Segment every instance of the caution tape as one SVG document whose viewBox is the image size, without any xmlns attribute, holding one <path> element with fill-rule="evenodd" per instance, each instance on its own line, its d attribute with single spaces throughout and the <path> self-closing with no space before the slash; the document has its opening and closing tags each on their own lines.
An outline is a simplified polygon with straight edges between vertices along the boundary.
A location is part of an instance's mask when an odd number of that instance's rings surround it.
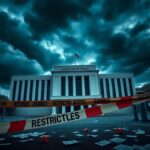
<svg viewBox="0 0 150 150">
<path fill-rule="evenodd" d="M 149 100 L 144 100 L 142 101 L 128 101 L 116 103 L 117 104 L 113 103 L 97 106 L 90 108 L 80 110 L 72 112 L 60 114 L 49 116 L 37 118 L 24 120 L 18 121 L 8 122 L 4 123 L 0 123 L 0 134 L 10 133 L 23 131 L 26 130 L 35 129 L 39 128 L 52 126 L 65 123 L 68 122 L 80 120 L 88 118 L 102 115 L 113 112 L 114 111 L 125 108 L 130 106 L 148 101 Z"/>
<path fill-rule="evenodd" d="M 0 101 L 0 108 L 7 108 L 24 107 L 44 107 L 61 106 L 69 106 L 86 105 L 94 105 L 99 104 L 116 103 L 122 101 L 130 101 L 137 100 L 142 101 L 140 100 L 150 99 L 150 93 L 146 93 L 148 94 L 143 94 L 132 96 L 121 97 L 111 98 L 99 98 L 83 99 L 75 99 L 59 100 L 54 100 L 40 101 L 36 100 L 32 101 Z"/>
</svg>

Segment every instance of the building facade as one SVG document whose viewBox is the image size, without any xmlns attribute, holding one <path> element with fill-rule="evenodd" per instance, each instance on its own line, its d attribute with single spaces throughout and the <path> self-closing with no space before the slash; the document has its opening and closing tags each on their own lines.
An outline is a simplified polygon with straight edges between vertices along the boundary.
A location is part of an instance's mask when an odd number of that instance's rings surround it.
<svg viewBox="0 0 150 150">
<path fill-rule="evenodd" d="M 28 76 L 13 76 L 11 82 L 11 90 L 10 99 L 13 101 L 40 101 L 68 99 L 74 99 L 79 100 L 77 99 L 94 98 L 105 98 L 114 97 L 127 96 L 134 95 L 136 91 L 135 90 L 134 77 L 132 73 L 124 73 L 106 74 L 102 74 L 96 69 L 96 65 L 78 65 L 76 66 L 54 66 L 51 71 L 51 75 L 35 76 L 36 75 Z M 62 113 L 77 110 L 84 108 L 91 107 L 91 105 L 86 106 L 67 106 L 47 108 L 17 108 L 15 111 L 16 114 L 29 114 L 34 113 L 38 115 Z"/>
</svg>

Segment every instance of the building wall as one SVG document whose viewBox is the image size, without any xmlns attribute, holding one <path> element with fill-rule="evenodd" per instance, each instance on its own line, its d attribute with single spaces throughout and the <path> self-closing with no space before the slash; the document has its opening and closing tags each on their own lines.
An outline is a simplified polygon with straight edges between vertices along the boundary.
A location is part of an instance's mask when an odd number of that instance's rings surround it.
<svg viewBox="0 0 150 150">
<path fill-rule="evenodd" d="M 52 70 L 52 76 L 16 76 L 12 77 L 11 84 L 11 92 L 10 99 L 13 101 L 38 101 L 42 100 L 44 101 L 48 100 L 65 99 L 79 99 L 92 98 L 96 98 L 105 97 L 103 98 L 112 97 L 129 96 L 135 94 L 135 88 L 133 74 L 122 73 L 112 74 L 98 74 L 98 71 L 95 66 L 86 67 L 80 66 L 80 68 L 75 68 L 79 70 L 74 70 L 74 68 L 70 66 L 71 71 L 64 71 L 65 67 L 55 67 L 55 70 Z M 20 114 L 25 115 L 40 115 L 62 113 L 76 110 L 84 108 L 91 107 L 91 105 L 87 106 L 67 106 L 47 108 L 18 108 L 14 110 L 16 115 Z"/>
<path fill-rule="evenodd" d="M 10 100 L 15 101 L 38 101 L 42 100 L 45 101 L 50 99 L 51 91 L 51 76 L 36 76 L 32 75 L 34 76 L 16 76 L 12 77 L 11 82 L 10 96 Z M 27 116 L 32 114 L 33 115 L 39 116 L 49 114 L 51 114 L 52 110 L 51 108 L 16 108 L 13 114 L 14 115 L 27 115 Z"/>
<path fill-rule="evenodd" d="M 119 73 L 115 74 L 100 74 L 99 77 L 99 83 L 101 95 L 103 98 L 116 97 L 128 96 L 135 95 L 136 92 L 135 89 L 134 77 L 133 74 L 123 73 Z M 114 114 L 119 113 L 121 114 L 132 113 L 132 107 L 128 107 L 130 108 L 126 108 L 115 112 Z"/>
</svg>

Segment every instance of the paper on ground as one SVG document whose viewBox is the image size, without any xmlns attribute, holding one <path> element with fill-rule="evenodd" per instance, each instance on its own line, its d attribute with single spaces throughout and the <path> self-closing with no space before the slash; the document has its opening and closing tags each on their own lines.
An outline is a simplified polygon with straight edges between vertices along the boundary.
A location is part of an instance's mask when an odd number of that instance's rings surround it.
<svg viewBox="0 0 150 150">
<path fill-rule="evenodd" d="M 138 129 L 135 134 L 145 134 L 145 131 L 140 129 Z"/>
<path fill-rule="evenodd" d="M 137 135 L 126 135 L 126 137 L 133 138 L 137 138 Z"/>
<path fill-rule="evenodd" d="M 131 146 L 123 144 L 120 144 L 115 147 L 114 148 L 114 149 L 119 150 L 133 150 L 133 148 Z"/>
<path fill-rule="evenodd" d="M 76 134 L 81 133 L 79 131 L 75 131 L 72 133 Z"/>
<path fill-rule="evenodd" d="M 93 129 L 92 131 L 93 133 L 98 132 L 98 129 Z"/>
<path fill-rule="evenodd" d="M 126 141 L 126 139 L 120 138 L 113 138 L 109 140 L 112 142 L 117 143 L 121 143 L 125 141 Z"/>
<path fill-rule="evenodd" d="M 61 142 L 65 145 L 71 145 L 79 143 L 79 141 L 75 140 L 71 140 L 67 141 L 63 141 Z"/>
<path fill-rule="evenodd" d="M 135 144 L 131 147 L 135 150 L 144 150 L 146 149 L 142 147 L 144 146 L 135 145 Z"/>
<path fill-rule="evenodd" d="M 18 141 L 20 142 L 26 142 L 34 140 L 32 139 L 27 139 L 23 140 Z"/>
<path fill-rule="evenodd" d="M 93 137 L 94 138 L 99 136 L 100 135 L 95 135 L 89 134 L 86 136 Z"/>
<path fill-rule="evenodd" d="M 94 144 L 101 146 L 105 146 L 111 143 L 111 142 L 106 140 L 102 140 L 102 141 L 97 142 Z"/>
<path fill-rule="evenodd" d="M 83 137 L 85 135 L 79 134 L 74 134 L 79 137 Z"/>
</svg>

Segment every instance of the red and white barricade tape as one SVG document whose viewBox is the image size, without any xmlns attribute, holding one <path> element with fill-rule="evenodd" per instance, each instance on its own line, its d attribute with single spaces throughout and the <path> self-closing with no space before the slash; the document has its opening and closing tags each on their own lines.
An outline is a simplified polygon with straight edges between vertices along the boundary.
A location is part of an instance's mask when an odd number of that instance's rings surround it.
<svg viewBox="0 0 150 150">
<path fill-rule="evenodd" d="M 144 100 L 142 101 L 130 101 L 117 103 L 113 103 L 102 105 L 97 106 L 90 108 L 80 110 L 72 112 L 60 114 L 49 116 L 42 117 L 38 118 L 24 120 L 18 121 L 8 122 L 4 123 L 0 123 L 0 134 L 10 133 L 23 131 L 25 130 L 36 129 L 38 128 L 52 126 L 68 122 L 80 120 L 88 118 L 102 115 L 113 112 L 114 111 L 125 108 L 130 106 L 148 101 L 149 100 Z"/>
</svg>

